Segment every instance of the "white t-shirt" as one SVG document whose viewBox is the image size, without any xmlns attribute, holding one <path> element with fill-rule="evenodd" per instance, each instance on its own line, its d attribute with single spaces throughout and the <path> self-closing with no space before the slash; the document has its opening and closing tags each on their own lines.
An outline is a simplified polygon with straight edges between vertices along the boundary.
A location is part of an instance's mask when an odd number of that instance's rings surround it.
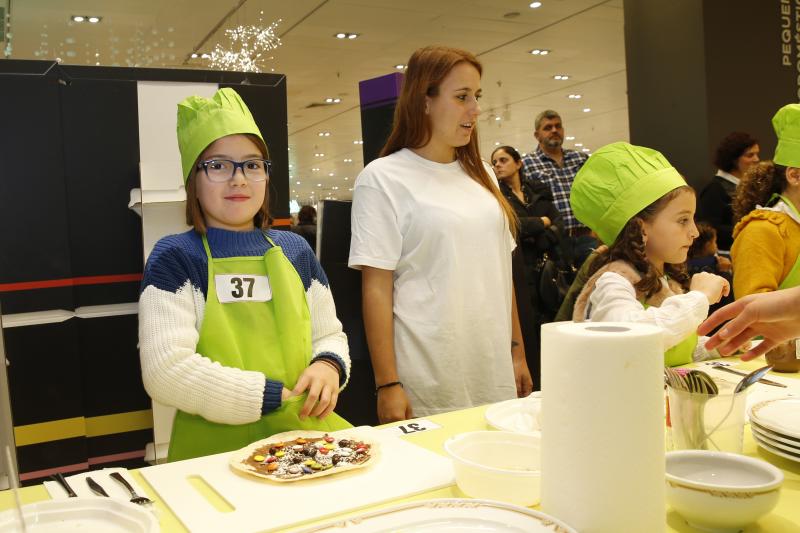
<svg viewBox="0 0 800 533">
<path fill-rule="evenodd" d="M 394 271 L 394 344 L 399 376 L 410 399 L 415 416 L 424 416 L 514 398 L 516 393 L 511 354 L 511 255 L 514 245 L 505 217 L 495 197 L 466 173 L 457 162 L 443 164 L 424 159 L 408 149 L 404 149 L 372 162 L 359 174 L 354 189 L 349 267 L 369 266 Z"/>
</svg>

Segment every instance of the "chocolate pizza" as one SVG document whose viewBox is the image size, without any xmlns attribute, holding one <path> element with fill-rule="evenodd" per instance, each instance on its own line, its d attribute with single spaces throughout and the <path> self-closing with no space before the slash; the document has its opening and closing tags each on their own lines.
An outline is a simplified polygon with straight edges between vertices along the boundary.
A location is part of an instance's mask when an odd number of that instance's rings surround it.
<svg viewBox="0 0 800 533">
<path fill-rule="evenodd" d="M 377 451 L 375 444 L 367 442 L 355 435 L 333 436 L 326 433 L 295 431 L 274 436 L 254 443 L 232 455 L 230 465 L 236 469 L 260 477 L 282 482 L 316 478 L 362 467 L 375 459 Z"/>
</svg>

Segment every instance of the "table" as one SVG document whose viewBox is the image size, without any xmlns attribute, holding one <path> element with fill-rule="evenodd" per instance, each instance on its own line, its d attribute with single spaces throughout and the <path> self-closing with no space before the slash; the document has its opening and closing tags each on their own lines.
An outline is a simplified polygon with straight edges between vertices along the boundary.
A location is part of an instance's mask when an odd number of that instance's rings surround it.
<svg viewBox="0 0 800 533">
<path fill-rule="evenodd" d="M 744 454 L 767 461 L 781 469 L 786 476 L 777 506 L 770 514 L 745 529 L 745 533 L 787 533 L 800 531 L 800 464 L 774 455 L 756 446 L 748 427 L 745 427 Z M 401 437 L 423 447 L 444 455 L 443 444 L 450 437 L 461 432 L 489 429 L 483 416 L 488 405 L 433 416 L 426 418 L 442 427 Z M 156 493 L 139 472 L 134 470 L 131 474 L 145 490 L 147 496 L 155 500 L 161 527 L 163 532 L 182 532 L 186 530 L 164 504 L 159 501 Z M 412 497 L 396 500 L 364 510 L 340 515 L 339 518 L 361 514 L 374 510 L 412 501 L 436 498 L 464 498 L 464 494 L 455 486 L 428 492 Z M 687 525 L 681 516 L 667 506 L 666 511 L 667 531 L 685 533 L 698 531 Z M 23 504 L 49 499 L 49 495 L 43 485 L 21 488 L 20 495 Z M 0 510 L 12 508 L 15 504 L 10 490 L 0 492 Z M 737 359 L 728 359 L 743 370 L 755 369 L 763 365 L 763 359 L 740 364 Z M 792 377 L 800 381 L 800 376 L 780 374 L 785 377 Z M 703 368 L 701 364 L 693 364 L 686 366 Z M 301 528 L 306 528 L 312 524 L 305 523 Z"/>
</svg>

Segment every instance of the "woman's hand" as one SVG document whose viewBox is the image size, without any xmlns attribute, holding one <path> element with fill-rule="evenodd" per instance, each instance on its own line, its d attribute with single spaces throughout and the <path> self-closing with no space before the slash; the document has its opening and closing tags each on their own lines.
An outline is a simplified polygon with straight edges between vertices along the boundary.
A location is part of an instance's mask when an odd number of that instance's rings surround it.
<svg viewBox="0 0 800 533">
<path fill-rule="evenodd" d="M 411 406 L 407 396 L 402 386 L 398 385 L 379 389 L 377 393 L 377 411 L 379 422 L 382 424 L 414 418 Z"/>
<path fill-rule="evenodd" d="M 723 272 L 728 272 L 728 273 L 732 272 L 732 264 L 731 260 L 723 256 L 717 255 L 716 258 L 717 267 L 718 271 Z"/>
<path fill-rule="evenodd" d="M 523 357 L 514 357 L 512 354 L 512 358 L 517 394 L 518 399 L 530 395 L 533 390 L 533 384 L 531 375 L 525 358 L 523 353 Z"/>
<path fill-rule="evenodd" d="M 337 403 L 339 390 L 339 371 L 333 367 L 334 363 L 319 360 L 313 363 L 302 373 L 290 395 L 294 396 L 301 395 L 307 390 L 308 396 L 299 415 L 301 419 L 310 416 L 324 418 L 332 412 Z"/>
<path fill-rule="evenodd" d="M 728 295 L 730 291 L 730 286 L 727 280 L 719 276 L 705 272 L 701 272 L 692 276 L 690 283 L 690 290 L 695 291 L 699 291 L 705 294 L 708 299 L 710 306 L 720 301 L 721 298 Z"/>
</svg>

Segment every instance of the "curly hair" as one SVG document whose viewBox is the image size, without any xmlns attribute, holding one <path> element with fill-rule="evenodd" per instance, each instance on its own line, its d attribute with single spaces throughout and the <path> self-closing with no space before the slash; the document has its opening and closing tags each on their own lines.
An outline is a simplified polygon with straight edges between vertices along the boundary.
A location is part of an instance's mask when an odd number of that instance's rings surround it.
<svg viewBox="0 0 800 533">
<path fill-rule="evenodd" d="M 748 169 L 738 186 L 732 202 L 734 224 L 751 211 L 758 205 L 765 206 L 773 194 L 781 194 L 786 188 L 788 184 L 786 177 L 786 167 L 769 161 L 762 161 Z"/>
<path fill-rule="evenodd" d="M 736 162 L 749 148 L 759 143 L 759 141 L 747 133 L 741 132 L 732 132 L 721 141 L 716 150 L 714 158 L 714 163 L 717 168 L 726 172 L 730 172 L 736 169 Z"/>
<path fill-rule="evenodd" d="M 641 211 L 627 222 L 614 242 L 594 260 L 590 268 L 590 276 L 606 264 L 618 260 L 623 260 L 635 268 L 642 276 L 641 280 L 634 287 L 648 298 L 659 292 L 661 286 L 660 274 L 647 258 L 645 248 L 643 224 L 652 220 L 672 200 L 684 192 L 690 192 L 694 194 L 694 190 L 686 184 L 671 191 Z M 664 263 L 664 273 L 679 283 L 684 289 L 688 291 L 690 278 L 685 263 L 679 264 Z"/>
</svg>

